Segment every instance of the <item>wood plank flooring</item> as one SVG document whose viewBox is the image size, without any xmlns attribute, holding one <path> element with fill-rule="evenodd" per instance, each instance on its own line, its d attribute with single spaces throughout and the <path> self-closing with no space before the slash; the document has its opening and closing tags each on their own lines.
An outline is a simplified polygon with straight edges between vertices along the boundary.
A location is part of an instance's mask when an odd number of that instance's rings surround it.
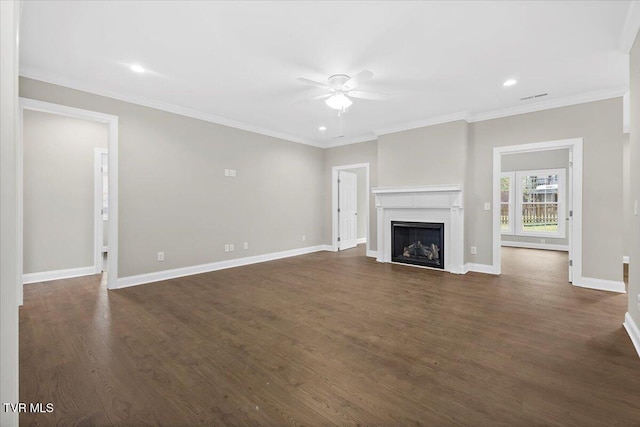
<svg viewBox="0 0 640 427">
<path fill-rule="evenodd" d="M 589 426 L 640 426 L 640 360 L 621 325 L 626 308 L 626 295 L 572 287 L 567 281 L 566 253 L 503 248 L 503 275 L 498 277 L 476 273 L 461 276 L 425 269 L 378 263 L 359 248 L 339 253 L 319 253 L 108 292 L 98 276 L 27 285 L 20 314 L 20 401 L 54 403 L 54 413 L 20 415 L 20 425 L 140 426 L 145 425 L 269 426 L 296 425 L 530 426 L 535 425 Z"/>
</svg>

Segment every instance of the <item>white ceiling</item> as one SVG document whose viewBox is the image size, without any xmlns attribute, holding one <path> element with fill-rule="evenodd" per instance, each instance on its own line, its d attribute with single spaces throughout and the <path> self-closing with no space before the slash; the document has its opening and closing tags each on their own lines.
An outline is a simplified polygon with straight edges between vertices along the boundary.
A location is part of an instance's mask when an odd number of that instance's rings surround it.
<svg viewBox="0 0 640 427">
<path fill-rule="evenodd" d="M 382 133 L 454 118 L 478 119 L 622 94 L 628 86 L 628 58 L 620 48 L 629 1 L 591 1 L 351 2 L 236 2 L 100 1 L 87 2 L 26 1 L 23 6 L 20 61 L 22 75 L 111 96 L 297 141 L 322 146 L 374 138 L 374 132 Z M 388 101 L 354 100 L 354 104 L 341 118 L 321 101 L 297 103 L 323 93 L 321 89 L 300 83 L 298 76 L 320 81 L 335 73 L 353 74 L 366 69 L 375 75 L 358 89 L 388 93 Z M 139 64 L 150 71 L 138 75 L 129 69 L 130 64 Z M 547 92 L 547 97 L 522 102 L 519 98 Z M 501 86 L 508 77 L 518 79 L 518 84 L 508 88 Z M 324 134 L 317 129 L 321 124 L 329 127 Z"/>
</svg>

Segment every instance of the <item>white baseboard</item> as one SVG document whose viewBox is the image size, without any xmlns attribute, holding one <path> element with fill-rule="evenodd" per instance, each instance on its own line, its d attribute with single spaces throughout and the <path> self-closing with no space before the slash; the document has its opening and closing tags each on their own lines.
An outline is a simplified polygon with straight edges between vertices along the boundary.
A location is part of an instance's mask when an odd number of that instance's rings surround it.
<svg viewBox="0 0 640 427">
<path fill-rule="evenodd" d="M 367 238 L 365 236 L 364 238 L 360 238 L 356 240 L 357 245 L 358 244 L 362 244 L 367 242 Z"/>
<path fill-rule="evenodd" d="M 625 319 L 623 325 L 627 332 L 639 356 L 640 356 L 640 330 L 635 322 L 628 312 L 625 315 Z"/>
<path fill-rule="evenodd" d="M 366 255 L 368 257 L 370 257 L 377 258 L 378 254 L 377 251 L 369 250 L 367 250 Z"/>
<path fill-rule="evenodd" d="M 326 250 L 331 251 L 332 247 L 329 245 L 319 245 L 310 247 L 260 255 L 210 263 L 161 271 L 118 278 L 117 283 L 118 289 L 128 287 L 175 278 L 225 269 L 285 258 Z"/>
<path fill-rule="evenodd" d="M 592 289 L 599 290 L 621 293 L 626 293 L 625 285 L 623 281 L 616 281 L 601 279 L 585 277 L 574 277 L 572 284 L 575 286 Z"/>
<path fill-rule="evenodd" d="M 623 263 L 625 264 L 629 264 L 629 256 L 623 256 Z"/>
<path fill-rule="evenodd" d="M 514 247 L 520 248 L 539 249 L 545 250 L 564 251 L 568 252 L 569 248 L 568 245 L 546 244 L 527 242 L 505 241 L 501 241 L 501 246 Z"/>
<path fill-rule="evenodd" d="M 51 271 L 34 273 L 23 274 L 23 284 L 43 282 L 62 279 L 92 275 L 96 274 L 94 265 L 88 267 L 84 267 Z"/>
<path fill-rule="evenodd" d="M 472 263 L 466 263 L 463 267 L 463 274 L 465 274 L 470 271 L 488 274 L 495 274 L 493 265 L 489 265 Z"/>
</svg>

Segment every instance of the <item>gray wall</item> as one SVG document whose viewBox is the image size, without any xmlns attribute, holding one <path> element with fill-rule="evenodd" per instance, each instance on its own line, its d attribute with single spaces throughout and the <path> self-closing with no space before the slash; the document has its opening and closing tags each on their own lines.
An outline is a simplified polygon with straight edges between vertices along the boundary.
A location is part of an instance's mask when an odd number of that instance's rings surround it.
<svg viewBox="0 0 640 427">
<path fill-rule="evenodd" d="M 474 184 L 472 191 L 468 191 L 465 212 L 468 235 L 467 246 L 478 246 L 478 254 L 466 256 L 470 261 L 481 264 L 492 264 L 492 218 L 483 209 L 483 202 L 492 200 L 492 159 L 494 147 L 582 137 L 584 142 L 583 203 L 583 276 L 608 280 L 622 281 L 621 261 L 623 254 L 622 236 L 623 232 L 622 195 L 622 151 L 626 136 L 622 131 L 622 98 L 606 100 L 473 123 L 471 127 L 471 140 L 469 156 L 475 166 L 472 170 L 471 180 Z"/>
<path fill-rule="evenodd" d="M 323 190 L 323 153 L 321 149 L 211 123 L 29 79 L 20 79 L 21 96 L 119 116 L 119 277 L 134 275 L 316 245 L 324 243 L 321 226 L 324 218 Z M 237 170 L 237 178 L 224 177 L 224 168 Z M 234 243 L 235 252 L 224 252 L 224 243 Z M 157 262 L 155 254 L 160 251 L 165 252 L 165 262 Z M 249 250 L 243 250 L 241 244 L 249 242 Z M 308 240 L 302 242 L 303 233 Z"/>
<path fill-rule="evenodd" d="M 94 262 L 94 148 L 107 148 L 108 132 L 106 124 L 35 111 L 25 110 L 23 126 L 24 168 L 24 273 L 33 273 L 92 266 Z"/>
<path fill-rule="evenodd" d="M 324 223 L 323 232 L 324 239 L 325 244 L 332 244 L 332 202 L 331 198 L 332 192 L 332 168 L 336 166 L 342 166 L 363 163 L 369 163 L 370 171 L 370 188 L 377 187 L 378 165 L 378 141 L 368 141 L 366 142 L 331 148 L 324 150 L 324 186 L 325 188 L 323 200 Z M 377 222 L 375 204 L 375 198 L 370 193 L 369 216 L 369 249 L 375 251 L 377 247 Z"/>
<path fill-rule="evenodd" d="M 640 37 L 637 36 L 630 53 L 630 100 L 631 104 L 630 113 L 630 177 L 629 198 L 631 238 L 629 242 L 629 255 L 630 259 L 629 268 L 628 303 L 628 311 L 636 325 L 640 325 L 640 309 L 638 300 L 640 293 L 640 237 L 640 225 L 639 216 L 633 214 L 634 201 L 640 201 Z"/>
<path fill-rule="evenodd" d="M 404 131 L 380 136 L 378 143 L 378 155 L 379 169 L 378 182 L 381 187 L 432 185 L 445 184 L 457 184 L 464 185 L 466 165 L 468 138 L 468 124 L 464 121 L 457 121 L 448 123 Z"/>
<path fill-rule="evenodd" d="M 564 168 L 568 174 L 569 168 L 569 149 L 563 149 L 561 150 L 553 150 L 538 152 L 522 153 L 506 154 L 502 156 L 501 166 L 502 172 L 520 171 L 546 169 L 555 169 Z M 564 238 L 534 237 L 502 234 L 501 238 L 503 242 L 535 243 L 540 244 L 543 238 L 548 245 L 568 245 L 568 235 Z M 568 205 L 568 196 L 569 192 L 565 190 L 564 204 L 565 202 L 565 209 Z M 565 181 L 568 185 L 568 176 Z"/>
</svg>

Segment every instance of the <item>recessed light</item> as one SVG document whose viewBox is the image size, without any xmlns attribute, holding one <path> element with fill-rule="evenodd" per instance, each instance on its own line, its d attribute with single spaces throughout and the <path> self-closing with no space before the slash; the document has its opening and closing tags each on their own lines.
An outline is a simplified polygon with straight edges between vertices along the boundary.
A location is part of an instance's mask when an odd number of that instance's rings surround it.
<svg viewBox="0 0 640 427">
<path fill-rule="evenodd" d="M 507 79 L 503 84 L 503 86 L 507 87 L 515 85 L 517 82 L 517 80 L 513 79 Z"/>
<path fill-rule="evenodd" d="M 130 68 L 133 71 L 137 73 L 143 73 L 146 71 L 142 66 L 135 64 L 137 65 L 131 65 Z"/>
<path fill-rule="evenodd" d="M 317 129 L 321 132 L 322 132 L 326 131 L 327 127 L 325 126 L 321 126 Z"/>
</svg>

